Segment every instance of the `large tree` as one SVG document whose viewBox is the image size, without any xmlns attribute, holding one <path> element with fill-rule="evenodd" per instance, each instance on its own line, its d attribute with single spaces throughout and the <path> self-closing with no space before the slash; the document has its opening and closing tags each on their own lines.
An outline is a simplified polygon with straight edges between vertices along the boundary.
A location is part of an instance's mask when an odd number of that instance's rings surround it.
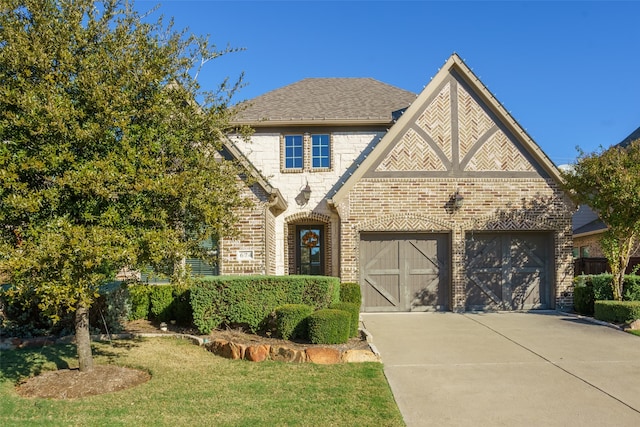
<svg viewBox="0 0 640 427">
<path fill-rule="evenodd" d="M 238 169 L 217 156 L 234 110 L 228 102 L 242 78 L 230 85 L 225 81 L 212 92 L 203 91 L 197 79 L 199 68 L 209 60 L 234 50 L 209 48 L 207 39 L 175 31 L 161 20 L 149 22 L 133 10 L 131 3 L 118 0 L 0 0 L 0 273 L 11 282 L 11 291 L 30 295 L 54 318 L 66 310 L 75 311 L 75 327 L 80 371 L 93 369 L 87 312 L 98 295 L 100 286 L 124 266 L 135 268 L 149 265 L 160 271 L 184 274 L 178 267 L 185 256 L 196 254 L 204 241 L 234 233 L 234 209 L 244 203 L 237 181 Z"/>
<path fill-rule="evenodd" d="M 614 299 L 621 300 L 624 275 L 630 258 L 640 245 L 640 139 L 625 147 L 617 146 L 587 154 L 581 151 L 576 163 L 571 170 L 564 173 L 565 185 L 574 201 L 591 207 L 608 227 L 601 240 L 602 250 L 608 260 L 613 276 L 612 282 Z"/>
</svg>

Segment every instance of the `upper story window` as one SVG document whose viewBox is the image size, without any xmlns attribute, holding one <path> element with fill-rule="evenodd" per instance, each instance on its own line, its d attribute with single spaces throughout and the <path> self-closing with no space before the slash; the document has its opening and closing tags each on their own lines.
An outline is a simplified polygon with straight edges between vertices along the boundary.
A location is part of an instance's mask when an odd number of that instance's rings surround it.
<svg viewBox="0 0 640 427">
<path fill-rule="evenodd" d="M 332 169 L 332 138 L 330 134 L 312 134 L 306 133 L 302 135 L 284 135 L 281 139 L 281 168 L 283 172 L 324 171 Z"/>
<path fill-rule="evenodd" d="M 302 169 L 304 160 L 303 155 L 303 135 L 286 135 L 285 138 L 285 157 L 284 161 L 286 169 Z"/>
<path fill-rule="evenodd" d="M 329 135 L 326 134 L 322 135 L 312 135 L 312 168 L 330 168 L 330 139 Z"/>
</svg>

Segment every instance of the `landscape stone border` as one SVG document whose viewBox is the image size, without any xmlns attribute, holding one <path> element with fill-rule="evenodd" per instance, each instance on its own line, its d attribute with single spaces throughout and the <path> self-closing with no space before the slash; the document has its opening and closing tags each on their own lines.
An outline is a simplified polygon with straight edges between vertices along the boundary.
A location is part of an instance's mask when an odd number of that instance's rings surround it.
<svg viewBox="0 0 640 427">
<path fill-rule="evenodd" d="M 268 360 L 301 363 L 331 364 L 342 363 L 381 362 L 380 354 L 373 344 L 371 334 L 365 329 L 361 329 L 369 346 L 369 350 L 358 349 L 342 350 L 330 347 L 311 347 L 304 349 L 298 349 L 290 348 L 285 345 L 247 344 L 242 344 L 222 339 L 216 339 L 211 341 L 206 337 L 177 333 L 136 333 L 91 335 L 91 339 L 95 341 L 108 341 L 120 339 L 163 337 L 170 337 L 189 340 L 194 344 L 202 347 L 218 356 L 236 360 L 240 359 L 257 362 Z M 59 338 L 53 337 L 17 338 L 8 338 L 0 341 L 0 350 L 10 350 L 24 348 L 42 347 L 49 345 L 73 343 L 74 335 Z"/>
</svg>

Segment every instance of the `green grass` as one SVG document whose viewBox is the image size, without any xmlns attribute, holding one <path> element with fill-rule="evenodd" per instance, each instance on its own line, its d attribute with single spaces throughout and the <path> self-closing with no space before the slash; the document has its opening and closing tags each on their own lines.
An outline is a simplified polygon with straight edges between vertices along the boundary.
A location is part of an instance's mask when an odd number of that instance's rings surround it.
<svg viewBox="0 0 640 427">
<path fill-rule="evenodd" d="M 148 339 L 94 344 L 94 359 L 97 364 L 113 364 L 146 370 L 153 375 L 149 382 L 127 390 L 74 400 L 56 400 L 19 397 L 14 387 L 19 380 L 47 370 L 77 366 L 74 345 L 65 345 L 0 352 L 0 423 L 4 426 L 86 426 L 194 426 L 198 425 L 223 426 L 319 426 L 403 426 L 403 422 L 383 373 L 382 365 L 377 363 L 325 365 L 235 361 L 224 359 L 186 341 L 169 338 Z"/>
<path fill-rule="evenodd" d="M 629 330 L 628 332 L 634 335 L 640 336 L 640 330 Z"/>
</svg>

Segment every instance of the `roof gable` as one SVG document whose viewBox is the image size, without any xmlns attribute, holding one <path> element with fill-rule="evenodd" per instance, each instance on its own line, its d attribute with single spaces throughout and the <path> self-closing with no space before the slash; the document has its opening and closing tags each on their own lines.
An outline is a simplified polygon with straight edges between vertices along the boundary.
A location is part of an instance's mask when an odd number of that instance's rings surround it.
<svg viewBox="0 0 640 427">
<path fill-rule="evenodd" d="M 269 126 L 299 124 L 339 124 L 364 123 L 388 124 L 393 122 L 393 113 L 409 106 L 416 98 L 415 94 L 370 78 L 308 78 L 272 91 L 246 102 L 240 109 L 234 121 L 241 124 L 250 124 L 254 126 Z"/>
<path fill-rule="evenodd" d="M 560 174 L 556 167 L 456 54 L 453 54 L 423 91 L 333 197 L 333 202 L 337 203 L 361 178 L 392 177 L 551 177 L 560 182 Z"/>
</svg>

